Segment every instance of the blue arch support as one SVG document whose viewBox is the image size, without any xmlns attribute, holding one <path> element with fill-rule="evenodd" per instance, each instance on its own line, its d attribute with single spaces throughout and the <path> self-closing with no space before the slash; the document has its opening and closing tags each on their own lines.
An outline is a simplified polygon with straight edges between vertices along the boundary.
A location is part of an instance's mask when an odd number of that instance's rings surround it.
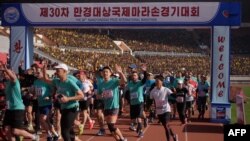
<svg viewBox="0 0 250 141">
<path fill-rule="evenodd" d="M 230 69 L 229 61 L 230 47 L 230 29 L 233 27 L 239 27 L 241 22 L 241 6 L 239 2 L 155 2 L 146 2 L 144 3 L 136 2 L 122 3 L 34 3 L 12 4 L 2 4 L 3 11 L 1 16 L 2 20 L 2 26 L 11 26 L 11 34 L 10 55 L 12 62 L 15 62 L 24 57 L 25 63 L 25 69 L 29 68 L 32 63 L 32 57 L 33 48 L 31 27 L 37 27 L 41 26 L 46 27 L 68 27 L 95 28 L 166 28 L 170 26 L 172 27 L 195 28 L 206 27 L 212 29 L 212 48 L 211 52 L 212 56 L 211 75 L 212 84 L 211 95 L 211 121 L 214 122 L 229 123 L 231 118 L 230 105 L 229 101 L 230 75 L 229 71 Z M 26 50 L 21 53 L 13 53 L 13 50 L 20 48 L 19 43 L 19 39 L 21 44 Z M 17 67 L 17 63 L 10 63 L 15 70 Z"/>
</svg>

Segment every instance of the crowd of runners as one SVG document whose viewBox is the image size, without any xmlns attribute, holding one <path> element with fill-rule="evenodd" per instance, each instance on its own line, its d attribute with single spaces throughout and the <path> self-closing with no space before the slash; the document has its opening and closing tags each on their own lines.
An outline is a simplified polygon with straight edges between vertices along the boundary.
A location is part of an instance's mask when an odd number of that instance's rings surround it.
<svg viewBox="0 0 250 141">
<path fill-rule="evenodd" d="M 113 68 L 106 66 L 100 66 L 96 72 L 89 72 L 82 70 L 70 71 L 66 64 L 59 64 L 54 67 L 55 73 L 52 78 L 47 75 L 47 64 L 45 60 L 39 63 L 33 64 L 29 70 L 23 70 L 21 63 L 18 73 L 13 72 L 6 64 L 0 63 L 0 85 L 1 131 L 2 139 L 12 141 L 27 138 L 38 141 L 42 130 L 47 134 L 47 141 L 56 141 L 61 138 L 65 141 L 81 140 L 77 136 L 84 136 L 84 130 L 91 130 L 95 126 L 100 129 L 95 136 L 104 136 L 110 133 L 116 141 L 127 141 L 127 137 L 123 136 L 123 131 L 118 128 L 116 124 L 119 117 L 125 112 L 129 113 L 131 121 L 128 127 L 132 132 L 136 132 L 139 138 L 143 138 L 145 128 L 156 119 L 164 129 L 167 141 L 178 141 L 178 136 L 168 123 L 173 119 L 178 118 L 183 125 L 191 121 L 194 112 L 198 111 L 198 117 L 194 118 L 204 119 L 204 115 L 209 101 L 210 85 L 205 74 L 198 77 L 193 76 L 192 71 L 181 71 L 175 74 L 154 74 L 147 71 L 147 64 L 138 65 L 132 64 L 125 68 L 117 65 Z M 124 69 L 127 72 L 125 76 Z M 109 133 L 105 130 L 109 129 Z"/>
</svg>

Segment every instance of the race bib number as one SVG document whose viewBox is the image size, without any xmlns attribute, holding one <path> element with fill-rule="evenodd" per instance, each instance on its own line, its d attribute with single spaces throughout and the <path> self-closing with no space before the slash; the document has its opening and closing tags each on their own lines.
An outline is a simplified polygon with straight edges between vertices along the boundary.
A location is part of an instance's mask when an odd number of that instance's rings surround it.
<svg viewBox="0 0 250 141">
<path fill-rule="evenodd" d="M 130 96 L 131 101 L 133 99 L 137 99 L 138 97 L 137 93 L 135 92 L 136 93 L 131 93 Z"/>
<path fill-rule="evenodd" d="M 157 100 L 156 103 L 156 107 L 157 109 L 161 109 L 165 107 L 166 105 L 166 101 L 164 100 Z"/>
<path fill-rule="evenodd" d="M 42 96 L 42 88 L 37 88 L 39 87 L 35 88 L 36 95 L 38 96 Z"/>
<path fill-rule="evenodd" d="M 183 103 L 184 101 L 184 97 L 180 97 L 180 96 L 176 98 L 176 101 L 179 103 Z"/>
<path fill-rule="evenodd" d="M 106 91 L 102 91 L 104 92 L 102 93 L 104 98 L 109 99 L 107 98 L 112 98 L 113 96 L 113 91 L 111 90 L 104 90 Z"/>
<path fill-rule="evenodd" d="M 6 108 L 9 109 L 10 109 L 10 101 L 6 101 Z"/>
<path fill-rule="evenodd" d="M 150 91 L 150 87 L 146 87 L 145 94 L 149 94 Z"/>
<path fill-rule="evenodd" d="M 189 101 L 193 101 L 194 99 L 194 98 L 191 94 L 190 96 L 186 96 L 186 100 Z"/>
</svg>

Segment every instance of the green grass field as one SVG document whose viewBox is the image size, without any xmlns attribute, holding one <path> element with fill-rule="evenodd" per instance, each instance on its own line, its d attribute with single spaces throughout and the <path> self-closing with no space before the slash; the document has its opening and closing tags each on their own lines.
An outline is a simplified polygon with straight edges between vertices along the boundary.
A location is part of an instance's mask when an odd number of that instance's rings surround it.
<svg viewBox="0 0 250 141">
<path fill-rule="evenodd" d="M 242 87 L 246 96 L 248 97 L 244 107 L 245 109 L 245 113 L 246 123 L 249 124 L 250 124 L 250 89 L 249 85 L 248 87 L 244 86 L 246 87 Z M 237 122 L 236 111 L 236 104 L 234 103 L 232 103 L 231 112 L 231 122 L 232 124 Z"/>
</svg>

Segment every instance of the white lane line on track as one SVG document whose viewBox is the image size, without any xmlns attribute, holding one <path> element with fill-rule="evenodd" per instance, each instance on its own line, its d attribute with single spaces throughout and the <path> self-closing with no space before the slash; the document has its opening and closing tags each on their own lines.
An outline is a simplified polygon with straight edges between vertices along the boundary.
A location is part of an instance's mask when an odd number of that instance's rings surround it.
<svg viewBox="0 0 250 141">
<path fill-rule="evenodd" d="M 144 131 L 143 134 L 144 132 L 144 136 L 146 132 L 150 126 L 149 124 Z M 142 138 L 139 138 L 135 141 L 141 141 L 139 140 L 143 139 L 143 136 Z"/>
<path fill-rule="evenodd" d="M 93 139 L 94 138 L 96 137 L 94 136 L 93 136 L 89 138 L 85 141 L 89 141 Z"/>
<path fill-rule="evenodd" d="M 185 130 L 185 141 L 188 141 L 188 137 L 187 128 L 188 124 L 186 124 L 184 128 L 185 128 L 184 132 Z"/>
</svg>

